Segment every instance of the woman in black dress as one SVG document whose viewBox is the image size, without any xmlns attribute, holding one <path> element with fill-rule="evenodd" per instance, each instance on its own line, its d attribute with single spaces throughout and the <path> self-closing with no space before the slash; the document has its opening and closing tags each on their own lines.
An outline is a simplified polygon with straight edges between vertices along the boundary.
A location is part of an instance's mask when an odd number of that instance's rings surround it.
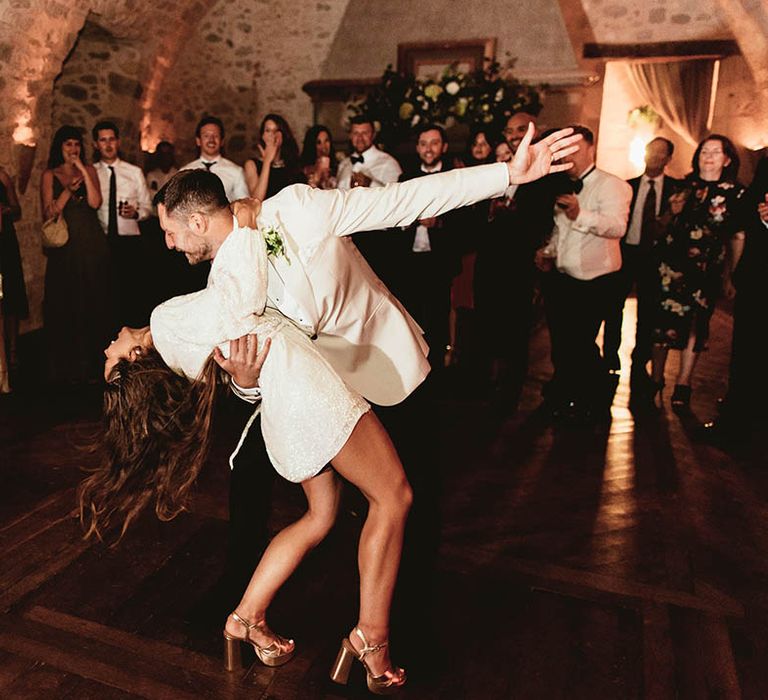
<svg viewBox="0 0 768 700">
<path fill-rule="evenodd" d="M 276 194 L 288 185 L 307 182 L 300 168 L 298 145 L 287 122 L 282 116 L 272 113 L 265 116 L 260 127 L 259 158 L 247 160 L 244 165 L 245 176 L 250 196 L 261 201 Z"/>
<path fill-rule="evenodd" d="M 684 188 L 670 199 L 670 218 L 662 224 L 662 231 L 655 245 L 659 274 L 659 294 L 653 329 L 653 379 L 660 394 L 664 384 L 664 370 L 669 349 L 679 350 L 682 354 L 674 392 L 671 401 L 674 409 L 684 409 L 689 405 L 691 393 L 691 378 L 700 353 L 707 347 L 710 321 L 717 298 L 723 293 L 731 299 L 735 293 L 731 278 L 735 257 L 731 251 L 743 245 L 744 233 L 738 213 L 744 188 L 736 179 L 740 161 L 733 143 L 725 136 L 714 134 L 704 139 L 697 148 L 692 159 L 693 172 L 688 176 Z"/>
<path fill-rule="evenodd" d="M 17 361 L 17 343 L 19 327 L 19 320 L 27 317 L 29 309 L 19 246 L 14 224 L 21 216 L 21 209 L 12 179 L 4 169 L 0 167 L 0 217 L 2 221 L 0 228 L 0 275 L 2 275 L 2 314 L 5 343 L 9 368 L 12 371 L 16 369 Z"/>
<path fill-rule="evenodd" d="M 103 359 L 102 351 L 109 339 L 109 292 L 110 286 L 109 253 L 106 237 L 97 218 L 97 210 L 101 204 L 102 198 L 95 169 L 82 161 L 84 151 L 81 132 L 73 126 L 63 126 L 56 132 L 51 146 L 48 165 L 41 178 L 41 194 L 44 217 L 64 216 L 70 236 L 63 247 L 46 249 L 47 261 L 43 310 L 48 367 L 51 381 L 69 385 L 98 381 L 102 375 Z"/>
</svg>

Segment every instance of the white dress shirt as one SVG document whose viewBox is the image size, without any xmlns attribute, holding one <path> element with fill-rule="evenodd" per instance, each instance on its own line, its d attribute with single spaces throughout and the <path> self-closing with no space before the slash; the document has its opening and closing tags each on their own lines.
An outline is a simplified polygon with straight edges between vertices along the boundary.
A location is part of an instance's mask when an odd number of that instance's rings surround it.
<svg viewBox="0 0 768 700">
<path fill-rule="evenodd" d="M 658 218 L 661 209 L 664 178 L 663 173 L 655 178 L 650 178 L 644 174 L 641 178 L 638 188 L 638 191 L 626 236 L 625 243 L 629 245 L 639 245 L 641 239 L 643 210 L 648 193 L 650 189 L 650 183 L 653 181 L 656 193 L 656 199 L 655 214 Z"/>
<path fill-rule="evenodd" d="M 413 253 L 431 252 L 431 246 L 428 228 L 421 224 L 417 224 L 412 250 Z M 420 166 L 421 171 L 427 174 L 430 174 L 442 171 L 442 159 L 435 165 L 430 167 L 422 163 Z"/>
<path fill-rule="evenodd" d="M 159 168 L 154 169 L 146 174 L 147 185 L 153 197 L 179 170 L 173 165 L 168 172 L 165 172 Z"/>
<path fill-rule="evenodd" d="M 209 159 L 205 158 L 199 158 L 185 165 L 180 169 L 206 169 L 205 162 L 214 163 L 209 167 L 210 172 L 216 174 L 222 181 L 226 195 L 230 202 L 249 197 L 249 192 L 246 182 L 243 168 L 232 161 L 219 155 L 218 157 Z"/>
<path fill-rule="evenodd" d="M 371 187 L 380 187 L 390 183 L 397 182 L 402 170 L 398 162 L 394 157 L 373 145 L 362 153 L 363 163 L 352 163 L 350 157 L 344 158 L 338 166 L 337 179 L 337 187 L 342 190 L 351 190 L 351 176 L 353 172 L 360 172 L 371 179 Z"/>
<path fill-rule="evenodd" d="M 599 169 L 594 169 L 583 177 L 583 189 L 577 195 L 581 211 L 575 220 L 570 220 L 562 209 L 556 207 L 553 235 L 547 247 L 550 253 L 556 253 L 556 266 L 559 271 L 581 280 L 588 280 L 619 270 L 622 263 L 620 247 L 620 239 L 626 231 L 628 216 L 632 195 L 632 187 L 620 178 Z"/>
<path fill-rule="evenodd" d="M 139 211 L 137 219 L 120 216 L 118 211 L 117 221 L 118 235 L 125 236 L 140 236 L 138 221 L 146 219 L 153 214 L 152 201 L 143 172 L 139 167 L 121 160 L 117 159 L 110 165 L 114 169 L 116 180 L 116 198 L 118 209 L 120 201 L 126 201 Z M 94 166 L 97 172 L 102 198 L 102 203 L 97 213 L 101 226 L 106 234 L 108 228 L 110 179 L 111 175 L 110 166 L 99 160 Z"/>
</svg>

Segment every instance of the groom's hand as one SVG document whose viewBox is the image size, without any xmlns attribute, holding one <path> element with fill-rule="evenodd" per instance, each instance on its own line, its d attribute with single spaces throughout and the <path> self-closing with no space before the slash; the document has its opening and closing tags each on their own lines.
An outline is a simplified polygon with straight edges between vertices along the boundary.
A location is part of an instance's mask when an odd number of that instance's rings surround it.
<svg viewBox="0 0 768 700">
<path fill-rule="evenodd" d="M 575 152 L 579 149 L 578 141 L 582 138 L 580 134 L 572 135 L 574 129 L 568 128 L 557 131 L 533 145 L 531 145 L 535 130 L 532 122 L 530 122 L 526 134 L 519 145 L 514 157 L 508 164 L 510 185 L 521 184 L 533 181 L 551 173 L 564 171 L 572 168 L 572 163 L 568 162 L 564 163 L 559 162 L 562 158 Z"/>
<path fill-rule="evenodd" d="M 230 341 L 230 349 L 229 358 L 225 358 L 218 346 L 214 350 L 214 359 L 221 368 L 230 375 L 236 384 L 243 389 L 257 387 L 262 367 L 266 359 L 271 343 L 271 337 L 265 340 L 259 352 L 258 347 L 257 336 L 252 333 Z"/>
<path fill-rule="evenodd" d="M 241 228 L 246 228 L 257 229 L 257 219 L 261 209 L 262 204 L 260 200 L 253 198 L 245 198 L 234 201 L 230 204 L 230 208 L 238 223 Z"/>
</svg>

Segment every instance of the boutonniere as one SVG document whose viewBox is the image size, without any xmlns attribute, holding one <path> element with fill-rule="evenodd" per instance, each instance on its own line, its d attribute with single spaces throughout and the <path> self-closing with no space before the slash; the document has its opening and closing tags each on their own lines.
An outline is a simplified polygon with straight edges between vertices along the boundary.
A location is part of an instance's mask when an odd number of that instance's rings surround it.
<svg viewBox="0 0 768 700">
<path fill-rule="evenodd" d="M 270 226 L 260 230 L 265 242 L 266 246 L 267 255 L 275 258 L 284 257 L 289 265 L 291 260 L 287 257 L 284 241 L 278 229 L 274 226 Z"/>
</svg>

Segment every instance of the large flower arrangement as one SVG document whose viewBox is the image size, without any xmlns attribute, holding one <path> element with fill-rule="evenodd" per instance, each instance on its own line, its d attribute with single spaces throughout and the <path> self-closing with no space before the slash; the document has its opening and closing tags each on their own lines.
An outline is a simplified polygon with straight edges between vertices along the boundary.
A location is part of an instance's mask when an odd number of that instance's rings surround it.
<svg viewBox="0 0 768 700">
<path fill-rule="evenodd" d="M 451 65 L 437 78 L 424 79 L 397 73 L 388 66 L 379 85 L 364 98 L 348 103 L 349 116 L 364 115 L 376 122 L 383 142 L 391 144 L 407 140 L 413 130 L 424 122 L 435 123 L 448 127 L 458 123 L 473 127 L 483 125 L 494 131 L 501 131 L 510 115 L 522 110 L 537 116 L 543 107 L 539 88 L 519 81 L 511 76 L 511 62 L 503 74 L 499 63 L 494 62 L 486 69 L 471 73 L 460 73 L 455 65 Z"/>
</svg>

